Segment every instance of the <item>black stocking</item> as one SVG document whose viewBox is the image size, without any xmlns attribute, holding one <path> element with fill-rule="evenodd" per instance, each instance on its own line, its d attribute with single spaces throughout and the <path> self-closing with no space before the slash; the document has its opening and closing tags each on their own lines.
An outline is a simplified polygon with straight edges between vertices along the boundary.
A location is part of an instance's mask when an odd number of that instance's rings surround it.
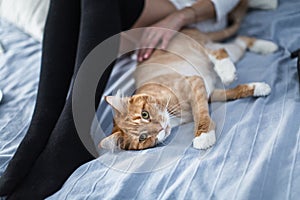
<svg viewBox="0 0 300 200">
<path fill-rule="evenodd" d="M 72 112 L 72 95 L 66 101 L 66 98 L 73 74 L 78 71 L 78 69 L 83 60 L 92 49 L 107 38 L 121 31 L 130 27 L 135 21 L 141 12 L 143 5 L 143 0 L 130 1 L 122 0 L 118 1 L 114 0 L 85 0 L 81 2 L 80 0 L 52 0 L 45 29 L 43 48 L 42 66 L 37 101 L 34 113 L 30 127 L 25 137 L 0 180 L 0 195 L 9 195 L 10 199 L 26 198 L 35 199 L 41 199 L 51 194 L 59 189 L 67 178 L 77 167 L 93 158 L 82 144 L 78 136 L 74 123 Z M 96 98 L 98 101 L 103 91 L 112 67 L 111 65 L 99 82 Z M 110 49 L 113 53 L 117 54 L 118 45 Z"/>
</svg>

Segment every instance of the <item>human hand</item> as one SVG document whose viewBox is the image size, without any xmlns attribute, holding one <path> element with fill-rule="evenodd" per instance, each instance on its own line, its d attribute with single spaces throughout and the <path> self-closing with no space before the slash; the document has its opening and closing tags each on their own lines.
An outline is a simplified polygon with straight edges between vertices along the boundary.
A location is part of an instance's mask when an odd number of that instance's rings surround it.
<svg viewBox="0 0 300 200">
<path fill-rule="evenodd" d="M 172 39 L 175 36 L 176 32 L 180 30 L 184 24 L 183 22 L 184 16 L 182 16 L 180 12 L 175 12 L 157 23 L 152 25 L 152 26 L 145 29 L 141 38 L 141 40 L 139 46 L 140 48 L 138 52 L 138 62 L 141 62 L 149 58 L 153 52 L 156 47 L 160 46 L 161 49 L 166 49 L 169 43 Z"/>
</svg>

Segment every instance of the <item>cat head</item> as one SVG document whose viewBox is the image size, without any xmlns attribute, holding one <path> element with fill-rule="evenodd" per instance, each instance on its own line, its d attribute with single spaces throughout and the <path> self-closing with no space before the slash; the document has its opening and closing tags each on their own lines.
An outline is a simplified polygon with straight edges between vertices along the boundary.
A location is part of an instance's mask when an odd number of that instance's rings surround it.
<svg viewBox="0 0 300 200">
<path fill-rule="evenodd" d="M 158 143 L 163 141 L 170 133 L 171 127 L 170 129 L 169 117 L 166 104 L 165 105 L 160 101 L 154 97 L 144 94 L 138 94 L 131 97 L 109 96 L 105 97 L 105 99 L 109 105 L 111 105 L 115 113 L 114 118 L 114 126 L 111 135 L 103 139 L 99 144 L 99 148 L 109 149 L 113 149 L 120 148 L 126 150 L 139 150 L 149 148 L 154 146 Z"/>
</svg>

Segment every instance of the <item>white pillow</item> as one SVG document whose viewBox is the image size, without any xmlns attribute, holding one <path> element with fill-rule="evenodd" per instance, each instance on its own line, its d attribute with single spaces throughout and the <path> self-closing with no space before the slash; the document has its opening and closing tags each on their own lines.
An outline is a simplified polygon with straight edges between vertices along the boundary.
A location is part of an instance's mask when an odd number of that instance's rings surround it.
<svg viewBox="0 0 300 200">
<path fill-rule="evenodd" d="M 0 0 L 0 16 L 19 27 L 25 32 L 31 35 L 31 36 L 39 41 L 42 41 L 44 27 L 48 11 L 50 2 L 50 0 Z"/>
<path fill-rule="evenodd" d="M 276 9 L 278 5 L 278 0 L 248 0 L 248 4 L 250 8 L 267 9 Z"/>
</svg>

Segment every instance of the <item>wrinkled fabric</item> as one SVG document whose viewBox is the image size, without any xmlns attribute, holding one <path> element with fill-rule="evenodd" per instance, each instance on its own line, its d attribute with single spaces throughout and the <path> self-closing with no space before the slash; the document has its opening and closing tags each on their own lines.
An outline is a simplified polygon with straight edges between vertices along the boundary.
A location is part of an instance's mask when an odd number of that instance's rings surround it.
<svg viewBox="0 0 300 200">
<path fill-rule="evenodd" d="M 300 110 L 299 87 L 296 68 L 296 60 L 290 60 L 290 52 L 300 47 L 300 14 L 298 10 L 300 3 L 295 1 L 281 1 L 277 10 L 271 11 L 250 10 L 240 30 L 240 34 L 258 37 L 262 39 L 271 40 L 279 45 L 279 49 L 276 53 L 269 55 L 260 55 L 248 52 L 237 65 L 238 79 L 231 87 L 242 83 L 263 81 L 271 85 L 272 93 L 266 98 L 248 98 L 226 103 L 226 114 L 224 126 L 217 123 L 217 142 L 212 148 L 206 151 L 194 150 L 191 145 L 176 159 L 168 165 L 164 165 L 161 169 L 151 170 L 151 167 L 160 168 L 154 164 L 150 167 L 152 157 L 145 158 L 144 163 L 138 162 L 139 155 L 152 154 L 162 158 L 165 146 L 161 146 L 143 151 L 107 153 L 77 169 L 60 190 L 48 199 L 279 199 L 298 199 L 300 195 L 298 188 L 300 187 L 300 131 L 299 127 Z M 133 63 L 128 63 L 119 68 L 119 73 L 115 72 L 110 85 L 118 80 L 118 84 L 128 88 L 133 84 L 131 75 Z M 102 129 L 106 132 L 110 131 L 112 120 L 111 112 L 106 111 L 104 103 L 100 108 L 99 114 L 106 114 L 103 118 Z M 186 124 L 178 134 L 182 137 L 191 137 L 193 129 L 192 124 Z M 111 163 L 105 162 L 111 157 Z M 120 80 L 119 75 L 125 73 Z"/>
<path fill-rule="evenodd" d="M 34 108 L 39 79 L 41 55 L 41 44 L 31 37 L 4 20 L 0 19 L 0 40 L 5 51 L 4 55 L 0 55 L 0 87 L 3 93 L 3 98 L 0 104 L 0 175 L 3 173 L 8 163 L 27 131 Z"/>
<path fill-rule="evenodd" d="M 272 89 L 270 96 L 263 98 L 248 98 L 225 103 L 226 107 L 224 126 L 217 116 L 213 116 L 217 125 L 217 142 L 213 147 L 205 151 L 200 151 L 192 148 L 191 144 L 184 149 L 180 154 L 168 163 L 162 162 L 158 159 L 167 157 L 163 154 L 168 145 L 163 145 L 143 151 L 113 152 L 104 153 L 98 158 L 81 166 L 71 175 L 62 188 L 47 199 L 180 199 L 298 199 L 300 195 L 299 189 L 300 185 L 300 99 L 296 59 L 290 59 L 290 53 L 300 47 L 300 15 L 299 10 L 300 4 L 299 0 L 280 1 L 278 9 L 270 11 L 250 10 L 240 30 L 241 35 L 253 36 L 273 41 L 279 45 L 279 49 L 276 53 L 269 55 L 258 55 L 248 51 L 237 65 L 238 80 L 229 87 L 242 83 L 263 81 L 269 84 Z M 40 45 L 8 24 L 1 22 L 0 39 L 4 47 L 8 52 L 0 58 L 0 86 L 4 93 L 4 98 L 0 106 L 0 174 L 4 171 L 5 166 L 13 154 L 27 129 L 34 104 L 38 80 L 40 56 Z M 131 75 L 134 62 L 121 62 L 122 66 L 115 69 L 109 85 L 119 80 L 119 85 L 129 82 L 128 89 L 134 84 Z M 110 131 L 112 124 L 111 110 L 105 112 L 107 105 L 101 104 L 98 111 L 104 132 Z M 180 138 L 192 138 L 193 124 L 187 124 L 178 129 L 176 135 Z M 112 89 L 108 87 L 107 95 Z M 145 162 L 136 162 L 141 160 Z"/>
</svg>

